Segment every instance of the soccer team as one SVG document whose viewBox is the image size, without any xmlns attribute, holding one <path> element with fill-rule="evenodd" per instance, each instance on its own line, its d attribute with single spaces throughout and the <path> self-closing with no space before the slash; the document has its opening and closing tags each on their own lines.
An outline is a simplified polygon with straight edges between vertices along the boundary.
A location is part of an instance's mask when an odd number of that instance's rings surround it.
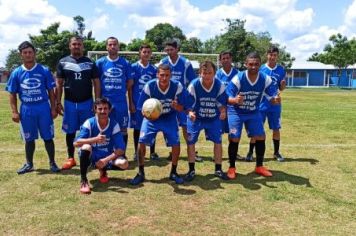
<svg viewBox="0 0 356 236">
<path fill-rule="evenodd" d="M 165 45 L 166 56 L 160 62 L 158 68 L 149 63 L 152 53 L 150 45 L 141 45 L 139 52 L 139 61 L 131 65 L 125 58 L 119 55 L 119 40 L 110 36 L 106 41 L 107 55 L 94 62 L 83 55 L 84 49 L 82 38 L 74 36 L 69 39 L 70 55 L 59 60 L 55 80 L 48 68 L 36 62 L 36 50 L 30 42 L 25 41 L 18 46 L 23 63 L 11 73 L 6 89 L 10 94 L 10 105 L 12 112 L 12 120 L 20 124 L 20 131 L 25 144 L 26 163 L 16 173 L 23 174 L 34 170 L 33 159 L 38 132 L 44 141 L 49 160 L 50 170 L 55 173 L 60 171 L 55 161 L 54 128 L 53 121 L 58 115 L 63 115 L 62 129 L 65 133 L 68 157 L 61 170 L 67 170 L 76 165 L 74 155 L 75 147 L 79 148 L 79 155 L 81 179 L 80 192 L 86 194 L 91 192 L 87 177 L 87 171 L 90 166 L 99 169 L 101 183 L 109 182 L 107 170 L 124 170 L 128 168 L 128 161 L 125 152 L 128 142 L 127 127 L 133 128 L 134 150 L 138 165 L 138 173 L 129 183 L 137 186 L 146 180 L 144 170 L 146 146 L 150 146 L 150 160 L 160 160 L 155 150 L 156 133 L 162 132 L 167 146 L 171 147 L 171 168 L 169 179 L 178 184 L 193 180 L 195 176 L 195 162 L 203 159 L 197 155 L 195 148 L 201 130 L 205 131 L 206 140 L 213 142 L 213 158 L 215 165 L 215 176 L 223 180 L 236 179 L 236 162 L 243 124 L 250 139 L 250 147 L 245 161 L 252 161 L 254 148 L 256 156 L 256 173 L 265 177 L 272 176 L 271 172 L 263 166 L 265 150 L 265 133 L 263 125 L 266 118 L 273 133 L 274 157 L 279 161 L 284 161 L 283 156 L 279 153 L 281 120 L 281 104 L 280 92 L 286 88 L 284 68 L 277 64 L 279 50 L 273 46 L 267 51 L 267 63 L 261 66 L 261 58 L 255 51 L 247 55 L 245 62 L 246 71 L 239 71 L 232 67 L 232 54 L 228 51 L 220 52 L 219 59 L 222 67 L 218 70 L 212 61 L 205 61 L 200 64 L 199 75 L 196 75 L 189 60 L 179 54 L 179 45 L 175 40 L 167 41 Z M 149 98 L 157 98 L 163 107 L 161 116 L 156 120 L 149 120 L 141 114 L 142 104 Z M 182 178 L 177 172 L 177 168 L 180 151 L 179 125 L 181 127 L 187 147 L 189 170 Z M 228 149 L 229 165 L 227 173 L 222 170 L 222 137 L 223 133 L 228 133 L 229 141 Z M 21 102 L 20 111 L 17 107 L 17 96 Z M 93 102 L 93 89 L 95 98 Z M 64 96 L 62 105 L 63 90 Z"/>
</svg>

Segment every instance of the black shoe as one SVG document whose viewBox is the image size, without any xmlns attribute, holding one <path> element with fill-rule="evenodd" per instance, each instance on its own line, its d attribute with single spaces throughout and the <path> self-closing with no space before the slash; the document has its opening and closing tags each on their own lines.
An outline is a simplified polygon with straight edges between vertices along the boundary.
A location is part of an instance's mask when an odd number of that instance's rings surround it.
<svg viewBox="0 0 356 236">
<path fill-rule="evenodd" d="M 277 161 L 281 162 L 285 161 L 284 157 L 279 153 L 275 153 L 274 156 L 274 157 Z"/>
<path fill-rule="evenodd" d="M 252 162 L 253 160 L 253 153 L 249 152 L 248 152 L 245 159 L 247 162 Z"/>
<path fill-rule="evenodd" d="M 150 154 L 150 160 L 157 161 L 161 160 L 160 159 L 160 158 L 157 153 L 154 153 Z"/>
<path fill-rule="evenodd" d="M 50 170 L 55 173 L 57 173 L 61 171 L 58 167 L 55 162 L 51 163 L 50 164 Z"/>
<path fill-rule="evenodd" d="M 195 171 L 193 170 L 194 171 L 190 171 L 184 176 L 184 180 L 190 182 L 195 178 Z"/>
<path fill-rule="evenodd" d="M 20 174 L 18 175 L 23 174 L 34 171 L 34 169 L 33 164 L 25 163 L 23 167 L 18 170 L 17 169 L 17 173 Z"/>
<path fill-rule="evenodd" d="M 203 158 L 199 156 L 198 157 L 198 152 L 195 152 L 195 161 L 198 162 L 203 162 Z"/>
<path fill-rule="evenodd" d="M 145 178 L 145 176 L 140 174 L 139 172 L 130 182 L 131 185 L 138 185 L 144 182 Z"/>
<path fill-rule="evenodd" d="M 215 171 L 214 175 L 217 177 L 218 177 L 223 180 L 229 180 L 231 179 L 227 176 L 228 175 L 221 170 L 217 170 L 219 171 Z"/>
</svg>

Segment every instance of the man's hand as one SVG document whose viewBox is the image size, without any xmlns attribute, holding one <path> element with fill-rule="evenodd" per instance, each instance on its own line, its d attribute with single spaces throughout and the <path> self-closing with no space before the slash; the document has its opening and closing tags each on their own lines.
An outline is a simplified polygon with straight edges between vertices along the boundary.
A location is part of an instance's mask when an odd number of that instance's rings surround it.
<svg viewBox="0 0 356 236">
<path fill-rule="evenodd" d="M 243 105 L 244 100 L 244 96 L 239 93 L 238 94 L 235 98 L 235 100 L 236 104 L 241 105 Z"/>
<path fill-rule="evenodd" d="M 279 94 L 275 97 L 271 99 L 271 103 L 274 105 L 279 104 L 281 104 L 281 100 L 280 93 L 277 93 Z"/>
<path fill-rule="evenodd" d="M 225 107 L 223 107 L 218 110 L 220 110 L 220 114 L 219 119 L 221 120 L 225 120 L 226 118 L 226 111 Z"/>
<path fill-rule="evenodd" d="M 98 169 L 102 169 L 107 165 L 107 161 L 103 159 L 99 159 L 101 160 L 98 160 L 95 164 Z"/>
<path fill-rule="evenodd" d="M 135 103 L 129 103 L 129 112 L 131 113 L 135 113 L 136 112 L 136 108 L 134 104 Z"/>
<path fill-rule="evenodd" d="M 286 88 L 286 81 L 284 78 L 282 81 L 281 79 L 279 90 L 282 91 Z"/>
<path fill-rule="evenodd" d="M 194 122 L 196 120 L 196 116 L 195 112 L 191 111 L 189 111 L 188 114 L 189 119 Z"/>
<path fill-rule="evenodd" d="M 51 108 L 51 115 L 54 120 L 58 115 L 56 108 Z"/>
<path fill-rule="evenodd" d="M 96 136 L 96 143 L 99 143 L 100 144 L 105 142 L 106 140 L 106 136 L 100 133 Z"/>
<path fill-rule="evenodd" d="M 13 112 L 12 115 L 12 120 L 17 123 L 19 123 L 20 119 L 20 114 L 17 112 Z"/>
<path fill-rule="evenodd" d="M 57 113 L 58 114 L 62 116 L 63 116 L 64 109 L 61 103 L 57 103 L 56 109 Z"/>
<path fill-rule="evenodd" d="M 174 100 L 173 100 L 171 105 L 173 109 L 177 110 L 178 112 L 182 112 L 183 110 L 183 106 L 178 103 L 177 99 L 176 99 Z"/>
</svg>

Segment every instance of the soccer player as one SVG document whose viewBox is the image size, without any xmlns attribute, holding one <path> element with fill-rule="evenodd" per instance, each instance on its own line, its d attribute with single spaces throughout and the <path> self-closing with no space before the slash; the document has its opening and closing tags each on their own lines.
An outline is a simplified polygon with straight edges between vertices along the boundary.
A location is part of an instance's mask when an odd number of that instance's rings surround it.
<svg viewBox="0 0 356 236">
<path fill-rule="evenodd" d="M 107 174 L 107 170 L 114 169 L 124 170 L 128 168 L 128 163 L 127 159 L 123 157 L 125 150 L 125 146 L 122 135 L 120 131 L 120 128 L 116 120 L 108 118 L 111 110 L 111 103 L 105 98 L 99 98 L 95 100 L 94 106 L 95 116 L 86 120 L 80 128 L 80 132 L 74 143 L 74 147 L 80 147 L 79 156 L 80 161 L 81 183 L 80 192 L 84 194 L 89 194 L 91 191 L 88 182 L 87 175 L 87 171 L 90 164 L 98 169 L 100 174 L 100 183 L 107 183 L 109 179 Z"/>
<path fill-rule="evenodd" d="M 134 129 L 133 133 L 135 150 L 135 161 L 137 158 L 137 153 L 138 143 L 140 132 L 140 130 L 143 118 L 142 113 L 136 109 L 140 95 L 145 84 L 149 81 L 155 78 L 157 73 L 157 69 L 154 65 L 150 64 L 150 60 L 152 55 L 152 51 L 150 45 L 146 44 L 140 45 L 139 54 L 140 59 L 136 63 L 132 64 L 132 68 L 134 81 L 132 88 L 132 94 L 129 90 L 130 95 L 129 96 L 130 123 L 130 127 Z M 159 160 L 159 156 L 155 151 L 155 141 L 150 148 L 150 160 Z"/>
<path fill-rule="evenodd" d="M 228 103 L 232 105 L 228 107 L 229 139 L 228 153 L 229 157 L 230 167 L 228 171 L 228 177 L 232 179 L 236 178 L 236 172 L 235 163 L 243 124 L 244 124 L 249 137 L 253 137 L 256 141 L 256 167 L 255 172 L 260 175 L 268 177 L 273 174 L 266 168 L 263 165 L 265 150 L 265 134 L 263 126 L 262 118 L 259 112 L 259 108 L 260 102 L 264 93 L 267 95 L 270 102 L 277 103 L 281 101 L 276 88 L 271 77 L 259 72 L 259 70 L 261 63 L 261 57 L 255 52 L 251 52 L 246 58 L 245 62 L 246 70 L 236 75 L 230 82 L 227 88 L 228 99 Z"/>
<path fill-rule="evenodd" d="M 179 46 L 177 40 L 170 40 L 165 43 L 165 49 L 164 49 L 167 54 L 167 56 L 163 58 L 160 62 L 160 64 L 165 64 L 169 65 L 171 69 L 172 79 L 180 82 L 183 86 L 186 89 L 190 82 L 197 77 L 190 61 L 184 57 L 178 54 L 179 50 Z M 180 112 L 177 117 L 178 117 L 179 124 L 182 128 L 184 138 L 187 143 L 187 130 L 186 126 L 187 120 L 187 116 L 185 112 Z M 204 160 L 200 157 L 196 156 L 196 161 L 200 162 Z"/>
<path fill-rule="evenodd" d="M 226 111 L 227 97 L 224 84 L 219 80 L 215 78 L 216 66 L 210 61 L 205 61 L 200 64 L 200 76 L 192 81 L 188 87 L 188 100 L 187 104 L 188 118 L 187 122 L 188 144 L 188 152 L 189 170 L 185 177 L 185 181 L 192 181 L 195 176 L 195 144 L 198 140 L 199 135 L 201 130 L 204 129 L 205 131 L 206 140 L 212 141 L 214 144 L 215 176 L 225 180 L 229 179 L 226 174 L 222 170 L 222 133 L 221 120 L 226 119 Z"/>
<path fill-rule="evenodd" d="M 272 136 L 274 147 L 274 158 L 280 162 L 284 161 L 284 157 L 280 154 L 279 150 L 280 146 L 280 140 L 281 118 L 281 104 L 272 104 L 268 101 L 266 97 L 264 97 L 260 105 L 260 112 L 262 116 L 263 123 L 268 119 L 269 128 L 273 130 L 273 134 Z M 267 63 L 261 66 L 260 71 L 271 77 L 278 87 L 280 93 L 282 91 L 286 88 L 286 82 L 285 77 L 286 73 L 284 69 L 281 65 L 277 64 L 278 60 L 279 52 L 279 48 L 273 45 L 267 50 Z M 251 161 L 253 157 L 253 153 L 254 145 L 255 141 L 251 138 L 249 151 L 246 157 L 246 161 Z"/>
<path fill-rule="evenodd" d="M 101 84 L 101 88 L 102 96 L 108 98 L 112 105 L 111 117 L 115 119 L 119 123 L 122 134 L 124 139 L 125 145 L 127 145 L 128 137 L 127 131 L 128 123 L 128 108 L 126 96 L 127 91 L 131 89 L 133 82 L 132 76 L 131 67 L 130 63 L 123 57 L 118 55 L 119 49 L 119 42 L 117 38 L 113 37 L 109 37 L 106 41 L 106 48 L 108 52 L 108 56 L 101 57 L 96 63 L 99 73 L 100 80 Z"/>
<path fill-rule="evenodd" d="M 185 103 L 186 95 L 186 91 L 180 82 L 171 79 L 171 75 L 170 66 L 162 64 L 158 66 L 157 79 L 149 81 L 144 87 L 138 103 L 138 110 L 142 110 L 143 102 L 149 98 L 156 98 L 162 103 L 162 113 L 158 119 L 153 121 L 144 118 L 142 124 L 140 134 L 138 150 L 138 159 L 139 173 L 129 182 L 133 185 L 137 185 L 141 183 L 145 180 L 144 165 L 146 145 L 152 145 L 156 137 L 157 132 L 162 132 L 166 141 L 166 145 L 171 147 L 172 155 L 172 165 L 169 179 L 175 181 L 176 184 L 181 184 L 185 181 L 177 173 L 177 168 L 180 151 L 180 146 L 179 131 L 177 119 L 177 112 L 183 111 L 183 106 Z"/>
<path fill-rule="evenodd" d="M 24 174 L 34 170 L 33 159 L 35 148 L 35 140 L 38 139 L 38 131 L 44 142 L 46 151 L 49 159 L 50 169 L 53 172 L 58 172 L 60 171 L 55 162 L 55 146 L 53 141 L 54 135 L 54 125 L 53 120 L 57 115 L 55 104 L 55 93 L 54 95 L 55 82 L 51 73 L 48 68 L 40 64 L 36 63 L 36 51 L 33 45 L 29 41 L 25 41 L 20 44 L 18 48 L 23 64 L 14 70 L 11 74 L 7 84 L 6 89 L 10 94 L 10 105 L 12 112 L 12 120 L 18 124 L 20 121 L 22 139 L 25 141 L 25 150 L 26 162 L 23 167 L 16 172 L 19 174 Z M 20 113 L 17 107 L 17 93 L 21 102 Z"/>
<path fill-rule="evenodd" d="M 63 170 L 71 169 L 76 163 L 74 157 L 74 153 L 75 149 L 73 143 L 77 131 L 85 120 L 93 116 L 93 98 L 92 91 L 94 86 L 95 99 L 96 98 L 100 97 L 100 82 L 98 78 L 98 72 L 95 64 L 87 57 L 83 56 L 84 51 L 83 40 L 80 36 L 74 36 L 70 38 L 69 43 L 70 55 L 65 57 L 60 60 L 57 66 L 56 83 L 57 107 L 57 112 L 63 116 L 62 129 L 66 134 L 66 141 L 68 158 L 62 167 Z M 63 87 L 64 89 L 64 107 L 61 101 L 62 99 Z"/>
</svg>

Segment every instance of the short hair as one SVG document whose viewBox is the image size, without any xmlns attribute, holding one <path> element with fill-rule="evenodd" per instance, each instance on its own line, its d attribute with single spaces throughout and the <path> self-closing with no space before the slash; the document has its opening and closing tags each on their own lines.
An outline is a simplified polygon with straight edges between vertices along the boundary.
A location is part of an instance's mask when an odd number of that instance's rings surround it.
<svg viewBox="0 0 356 236">
<path fill-rule="evenodd" d="M 178 48 L 178 43 L 176 39 L 170 39 L 165 42 L 165 46 L 171 46 L 175 48 Z"/>
<path fill-rule="evenodd" d="M 29 41 L 25 41 L 21 43 L 18 47 L 19 52 L 21 53 L 22 51 L 23 50 L 27 48 L 32 48 L 35 53 L 36 51 L 36 50 L 34 46 Z"/>
<path fill-rule="evenodd" d="M 247 55 L 246 60 L 251 59 L 259 59 L 257 60 L 261 61 L 261 58 L 259 54 L 257 53 L 259 52 L 254 52 L 256 51 L 252 52 L 251 52 Z"/>
<path fill-rule="evenodd" d="M 209 60 L 205 60 L 207 61 L 203 61 L 201 64 L 200 62 L 199 71 L 205 70 L 203 69 L 208 69 L 209 67 L 213 68 L 214 72 L 216 72 L 216 68 L 215 64 L 211 61 Z"/>
<path fill-rule="evenodd" d="M 83 41 L 83 37 L 77 35 L 75 36 L 71 36 L 69 40 L 69 44 L 70 44 L 72 40 L 76 40 L 84 42 Z"/>
<path fill-rule="evenodd" d="M 139 51 L 140 51 L 145 48 L 151 49 L 151 46 L 148 44 L 142 44 L 139 49 Z"/>
<path fill-rule="evenodd" d="M 119 42 L 117 38 L 115 38 L 117 37 L 111 36 L 107 38 L 106 41 L 106 46 L 109 40 L 116 40 L 117 42 L 118 44 Z"/>
<path fill-rule="evenodd" d="M 232 52 L 229 50 L 223 50 L 225 51 L 221 51 L 219 55 L 219 59 L 221 59 L 222 56 L 227 54 L 228 55 L 231 57 L 232 57 Z"/>
<path fill-rule="evenodd" d="M 167 71 L 165 70 L 171 71 L 171 69 L 169 65 L 165 64 L 160 64 L 158 67 L 157 72 L 158 74 L 159 70 L 164 70 Z"/>
<path fill-rule="evenodd" d="M 275 45 L 271 45 L 267 51 L 267 53 L 272 53 L 277 52 L 275 53 L 279 54 L 279 50 L 277 46 Z"/>
<path fill-rule="evenodd" d="M 96 98 L 94 104 L 94 110 L 96 109 L 98 105 L 103 104 L 107 104 L 110 110 L 112 106 L 112 105 L 109 100 L 105 97 L 100 97 L 102 98 Z"/>
</svg>

